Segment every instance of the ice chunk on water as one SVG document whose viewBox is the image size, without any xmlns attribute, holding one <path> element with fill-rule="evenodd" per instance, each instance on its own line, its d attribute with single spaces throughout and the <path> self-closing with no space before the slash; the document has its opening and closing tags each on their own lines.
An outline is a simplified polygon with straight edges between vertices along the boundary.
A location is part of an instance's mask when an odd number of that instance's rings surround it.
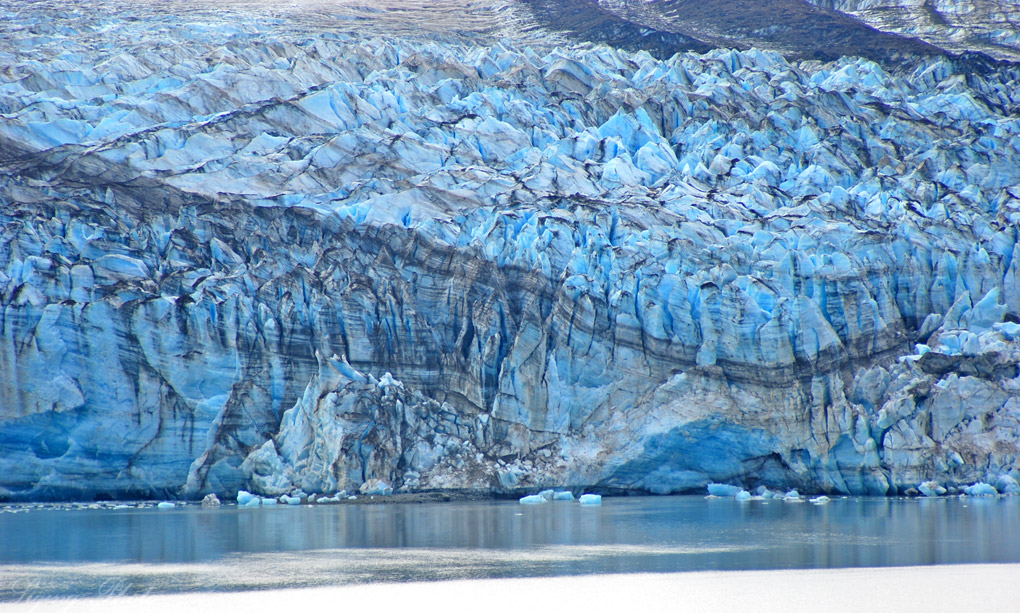
<svg viewBox="0 0 1020 613">
<path fill-rule="evenodd" d="M 237 502 L 239 506 L 245 506 L 253 499 L 257 497 L 249 492 L 244 490 L 240 490 L 237 494 Z"/>
<path fill-rule="evenodd" d="M 800 501 L 802 500 L 801 496 L 797 490 L 791 489 L 782 496 L 785 501 Z"/>
<path fill-rule="evenodd" d="M 601 506 L 601 495 L 591 494 L 582 494 L 579 499 L 579 503 L 583 506 Z"/>
<path fill-rule="evenodd" d="M 816 504 L 824 504 L 830 502 L 830 498 L 824 495 L 821 495 L 810 499 L 810 502 Z"/>
<path fill-rule="evenodd" d="M 922 483 L 918 487 L 919 491 L 925 496 L 930 497 L 940 496 L 946 494 L 947 490 L 935 481 L 927 481 Z"/>
<path fill-rule="evenodd" d="M 550 489 L 541 491 L 538 495 L 544 497 L 547 501 L 551 501 L 555 498 L 555 494 L 554 490 Z"/>
<path fill-rule="evenodd" d="M 263 506 L 273 506 L 277 505 L 277 500 L 274 498 L 262 498 L 261 502 Z"/>
<path fill-rule="evenodd" d="M 978 482 L 963 489 L 965 493 L 970 496 L 994 496 L 998 494 L 998 492 L 995 487 L 987 483 L 982 482 Z"/>
<path fill-rule="evenodd" d="M 562 491 L 558 492 L 555 492 L 554 496 L 554 500 L 559 501 L 573 501 L 575 496 L 569 491 Z"/>
<path fill-rule="evenodd" d="M 238 505 L 241 506 L 250 508 L 262 506 L 262 499 L 256 496 L 254 496 L 249 499 L 242 505 Z"/>
<path fill-rule="evenodd" d="M 745 490 L 741 490 L 735 495 L 735 499 L 739 501 L 746 501 L 751 499 L 751 493 Z"/>
<path fill-rule="evenodd" d="M 161 502 L 156 506 L 160 509 L 172 509 L 176 507 L 176 505 L 172 502 Z"/>
<path fill-rule="evenodd" d="M 519 499 L 519 503 L 525 505 L 544 504 L 548 502 L 548 501 L 544 496 L 540 495 L 529 495 Z"/>
<path fill-rule="evenodd" d="M 1010 475 L 1004 474 L 999 476 L 995 483 L 995 488 L 999 493 L 1008 494 L 1020 494 L 1020 483 Z"/>
<path fill-rule="evenodd" d="M 737 486 L 727 484 L 709 483 L 707 487 L 710 495 L 725 497 L 732 497 L 739 493 L 742 489 Z"/>
<path fill-rule="evenodd" d="M 300 505 L 301 500 L 299 497 L 286 495 L 283 495 L 278 499 L 282 502 L 289 505 Z"/>
<path fill-rule="evenodd" d="M 203 498 L 202 503 L 202 507 L 218 507 L 222 504 L 218 497 L 214 493 L 210 493 Z"/>
</svg>

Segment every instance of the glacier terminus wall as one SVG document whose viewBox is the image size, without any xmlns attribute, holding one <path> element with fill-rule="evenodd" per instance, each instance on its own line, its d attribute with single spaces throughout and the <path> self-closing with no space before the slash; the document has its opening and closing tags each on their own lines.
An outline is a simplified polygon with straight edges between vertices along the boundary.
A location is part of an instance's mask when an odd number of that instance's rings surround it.
<svg viewBox="0 0 1020 613">
<path fill-rule="evenodd" d="M 191 20 L 169 14 L 134 21 L 112 12 L 58 14 L 17 2 L 0 8 L 0 195 L 0 500 L 231 495 L 242 488 L 268 495 L 352 490 L 376 478 L 400 491 L 463 490 L 501 494 L 554 485 L 618 492 L 700 493 L 710 481 L 830 493 L 895 495 L 933 479 L 950 488 L 1017 474 L 1020 435 L 1020 68 L 1006 62 L 975 73 L 946 56 L 894 68 L 849 56 L 833 62 L 795 61 L 757 49 L 678 54 L 667 59 L 590 44 L 544 45 L 532 38 L 378 37 L 299 24 L 284 17 L 239 20 L 227 10 Z"/>
</svg>

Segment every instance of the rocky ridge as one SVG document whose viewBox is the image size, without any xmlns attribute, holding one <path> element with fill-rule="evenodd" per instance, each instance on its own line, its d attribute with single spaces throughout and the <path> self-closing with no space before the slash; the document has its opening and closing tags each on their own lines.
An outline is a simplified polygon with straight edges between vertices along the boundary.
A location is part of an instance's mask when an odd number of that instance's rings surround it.
<svg viewBox="0 0 1020 613">
<path fill-rule="evenodd" d="M 851 15 L 879 30 L 909 36 L 957 53 L 972 51 L 984 53 L 992 57 L 1015 62 L 1020 60 L 1020 5 L 1009 0 L 926 0 L 922 2 L 902 0 L 807 0 L 811 4 Z"/>
</svg>

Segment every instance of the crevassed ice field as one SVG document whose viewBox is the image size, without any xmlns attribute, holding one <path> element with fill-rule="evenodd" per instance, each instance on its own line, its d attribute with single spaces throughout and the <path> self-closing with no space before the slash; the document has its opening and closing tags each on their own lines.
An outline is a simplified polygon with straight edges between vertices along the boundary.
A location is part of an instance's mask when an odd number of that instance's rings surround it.
<svg viewBox="0 0 1020 613">
<path fill-rule="evenodd" d="M 0 5 L 0 500 L 234 497 L 241 488 L 262 496 L 347 493 L 380 481 L 400 494 L 434 490 L 511 495 L 557 485 L 605 492 L 702 493 L 709 482 L 816 493 L 895 495 L 915 492 L 1016 491 L 1020 422 L 1020 151 L 1020 72 L 1010 59 L 1017 31 L 981 1 L 966 36 L 941 49 L 943 31 L 921 20 L 863 23 L 829 10 L 826 32 L 857 32 L 882 45 L 831 54 L 789 28 L 735 33 L 716 49 L 711 15 L 690 15 L 693 31 L 633 3 L 451 3 L 298 4 L 294 6 L 13 2 Z"/>
</svg>

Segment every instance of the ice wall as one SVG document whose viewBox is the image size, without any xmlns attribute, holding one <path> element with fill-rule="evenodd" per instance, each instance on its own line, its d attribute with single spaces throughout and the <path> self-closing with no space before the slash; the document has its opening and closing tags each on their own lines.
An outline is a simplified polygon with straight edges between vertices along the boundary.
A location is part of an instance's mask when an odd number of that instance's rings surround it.
<svg viewBox="0 0 1020 613">
<path fill-rule="evenodd" d="M 9 498 L 228 493 L 241 487 L 348 489 L 374 477 L 401 488 L 472 488 L 506 491 L 544 483 L 661 492 L 689 491 L 715 481 L 829 492 L 896 493 L 931 479 L 959 485 L 1015 468 L 1020 440 L 1019 320 L 1020 98 L 1016 68 L 974 76 L 938 60 L 895 75 L 865 60 L 789 63 L 776 53 L 720 51 L 661 60 L 599 46 L 550 49 L 294 34 L 272 23 L 87 22 L 77 28 L 2 14 L 6 29 L 0 108 L 0 496 Z"/>
</svg>

